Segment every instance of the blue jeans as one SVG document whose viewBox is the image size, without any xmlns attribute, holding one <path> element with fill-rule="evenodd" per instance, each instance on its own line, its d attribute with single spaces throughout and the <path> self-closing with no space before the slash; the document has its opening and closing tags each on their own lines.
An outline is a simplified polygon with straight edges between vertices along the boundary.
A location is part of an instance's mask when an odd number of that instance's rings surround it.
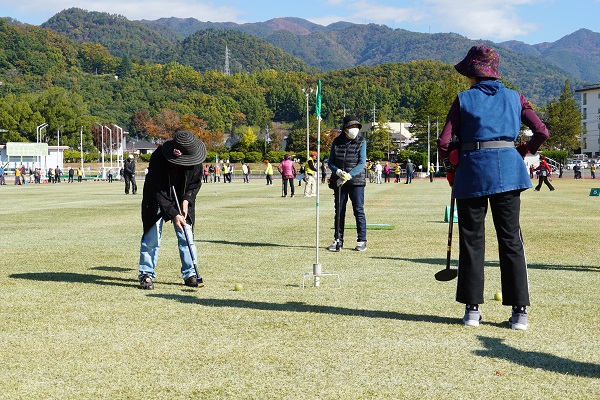
<svg viewBox="0 0 600 400">
<path fill-rule="evenodd" d="M 162 228 L 164 221 L 161 217 L 153 227 L 143 234 L 141 241 L 139 265 L 139 274 L 138 279 L 147 274 L 155 280 L 156 275 L 154 271 L 158 260 L 158 253 L 162 236 Z M 177 237 L 178 243 L 179 253 L 181 261 L 181 272 L 184 280 L 196 274 L 193 263 L 184 233 L 179 230 L 174 224 L 173 226 Z M 186 224 L 186 228 L 190 242 L 191 248 L 194 254 L 194 258 L 197 259 L 197 253 L 193 238 L 191 227 Z"/>
<path fill-rule="evenodd" d="M 351 200 L 357 228 L 357 242 L 363 241 L 366 242 L 366 218 L 364 210 L 364 186 L 355 186 L 346 184 L 335 188 L 334 192 L 335 200 L 335 209 L 336 213 L 335 220 L 335 238 L 343 242 L 346 210 L 347 203 L 349 198 Z M 337 215 L 339 211 L 339 220 Z M 341 205 L 337 203 L 341 201 Z"/>
</svg>

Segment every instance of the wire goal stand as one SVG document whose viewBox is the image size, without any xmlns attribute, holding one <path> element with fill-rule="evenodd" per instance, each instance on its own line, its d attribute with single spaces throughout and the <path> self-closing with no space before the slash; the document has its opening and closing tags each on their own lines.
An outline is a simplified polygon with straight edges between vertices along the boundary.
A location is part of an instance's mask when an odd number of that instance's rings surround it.
<svg viewBox="0 0 600 400">
<path fill-rule="evenodd" d="M 320 211 L 320 179 L 316 179 L 316 209 L 315 252 L 315 262 L 313 266 L 312 272 L 307 272 L 303 274 L 302 285 L 303 290 L 307 286 L 314 285 L 314 287 L 320 287 L 322 278 L 327 277 L 337 278 L 337 288 L 341 288 L 341 282 L 340 275 L 335 273 L 329 273 L 323 272 L 321 264 L 319 260 L 319 233 L 320 221 L 319 217 Z M 316 171 L 320 171 L 320 147 L 321 143 L 320 139 L 321 123 L 321 118 L 320 114 L 321 106 L 321 82 L 319 79 L 318 84 L 316 106 L 317 121 L 318 125 L 317 134 L 317 162 L 315 167 Z"/>
</svg>

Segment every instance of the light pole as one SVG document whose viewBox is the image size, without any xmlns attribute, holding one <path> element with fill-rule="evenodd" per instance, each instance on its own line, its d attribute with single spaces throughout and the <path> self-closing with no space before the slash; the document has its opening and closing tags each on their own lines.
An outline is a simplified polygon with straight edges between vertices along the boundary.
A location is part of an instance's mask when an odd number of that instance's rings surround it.
<svg viewBox="0 0 600 400">
<path fill-rule="evenodd" d="M 41 142 L 41 129 L 48 126 L 47 122 L 36 127 L 36 142 L 38 146 L 38 153 L 39 151 L 39 146 Z M 41 154 L 38 154 L 38 167 L 42 168 L 41 167 Z"/>
<path fill-rule="evenodd" d="M 57 146 L 60 147 L 60 129 L 64 128 L 62 127 L 64 126 L 60 126 L 57 130 Z"/>
<path fill-rule="evenodd" d="M 265 141 L 265 155 L 266 157 L 267 149 L 267 145 L 270 144 L 269 132 L 269 128 L 267 127 L 264 129 L 266 130 Z"/>
<path fill-rule="evenodd" d="M 429 169 L 430 161 L 430 149 L 431 151 L 430 142 L 430 119 L 428 115 L 428 119 L 427 138 L 427 170 Z"/>
<path fill-rule="evenodd" d="M 101 123 L 96 122 L 96 126 L 97 125 L 101 127 L 101 145 L 102 163 L 102 170 L 104 174 L 104 166 L 105 168 L 104 161 L 105 157 L 104 142 L 104 125 L 100 124 Z"/>
<path fill-rule="evenodd" d="M 57 154 L 58 164 L 59 164 L 61 169 L 63 168 L 63 164 L 64 163 L 60 162 L 60 155 L 61 153 L 59 148 L 60 146 L 60 129 L 64 128 L 61 125 L 57 130 Z"/>
<path fill-rule="evenodd" d="M 112 133 L 112 129 L 106 126 L 105 128 L 109 131 L 109 135 L 110 153 L 110 167 L 112 170 L 113 166 L 113 148 Z"/>
<path fill-rule="evenodd" d="M 309 105 L 308 100 L 309 102 L 309 97 L 313 92 L 313 88 L 304 89 L 303 87 L 302 91 L 306 97 L 306 159 L 308 159 L 309 155 Z"/>
<path fill-rule="evenodd" d="M 81 126 L 80 131 L 80 153 L 81 169 L 83 175 L 84 173 L 84 164 L 83 145 L 83 126 Z"/>
<path fill-rule="evenodd" d="M 120 170 L 121 166 L 123 152 L 122 149 L 122 143 L 123 129 L 117 125 L 116 124 L 112 124 L 112 125 L 116 130 L 117 152 L 117 166 Z M 121 153 L 121 161 L 119 158 L 119 153 Z"/>
</svg>

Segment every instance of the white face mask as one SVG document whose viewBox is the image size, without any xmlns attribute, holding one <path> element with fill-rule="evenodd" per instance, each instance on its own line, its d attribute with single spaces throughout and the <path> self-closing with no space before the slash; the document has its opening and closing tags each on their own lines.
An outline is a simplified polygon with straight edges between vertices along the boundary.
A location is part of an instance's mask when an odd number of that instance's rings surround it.
<svg viewBox="0 0 600 400">
<path fill-rule="evenodd" d="M 359 128 L 348 128 L 350 129 L 346 129 L 346 135 L 349 139 L 353 140 L 357 137 L 359 132 Z"/>
</svg>

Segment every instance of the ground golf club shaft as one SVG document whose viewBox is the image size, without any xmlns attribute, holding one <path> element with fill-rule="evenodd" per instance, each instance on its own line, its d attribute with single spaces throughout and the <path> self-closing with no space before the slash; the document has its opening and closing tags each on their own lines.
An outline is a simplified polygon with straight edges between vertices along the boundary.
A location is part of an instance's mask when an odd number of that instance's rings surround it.
<svg viewBox="0 0 600 400">
<path fill-rule="evenodd" d="M 193 265 L 196 275 L 196 276 L 199 280 L 200 277 L 197 267 L 197 260 L 192 249 L 186 227 L 184 225 L 184 233 L 189 252 L 192 259 Z M 174 186 L 171 187 L 173 194 L 177 206 L 179 214 L 183 216 L 183 215 L 179 201 Z"/>
<path fill-rule="evenodd" d="M 435 279 L 439 281 L 448 281 L 454 279 L 457 275 L 457 269 L 450 269 L 451 257 L 452 237 L 453 229 L 454 215 L 455 199 L 452 194 L 450 205 L 449 219 L 448 240 L 447 247 L 446 268 L 440 271 L 435 274 Z"/>
</svg>

